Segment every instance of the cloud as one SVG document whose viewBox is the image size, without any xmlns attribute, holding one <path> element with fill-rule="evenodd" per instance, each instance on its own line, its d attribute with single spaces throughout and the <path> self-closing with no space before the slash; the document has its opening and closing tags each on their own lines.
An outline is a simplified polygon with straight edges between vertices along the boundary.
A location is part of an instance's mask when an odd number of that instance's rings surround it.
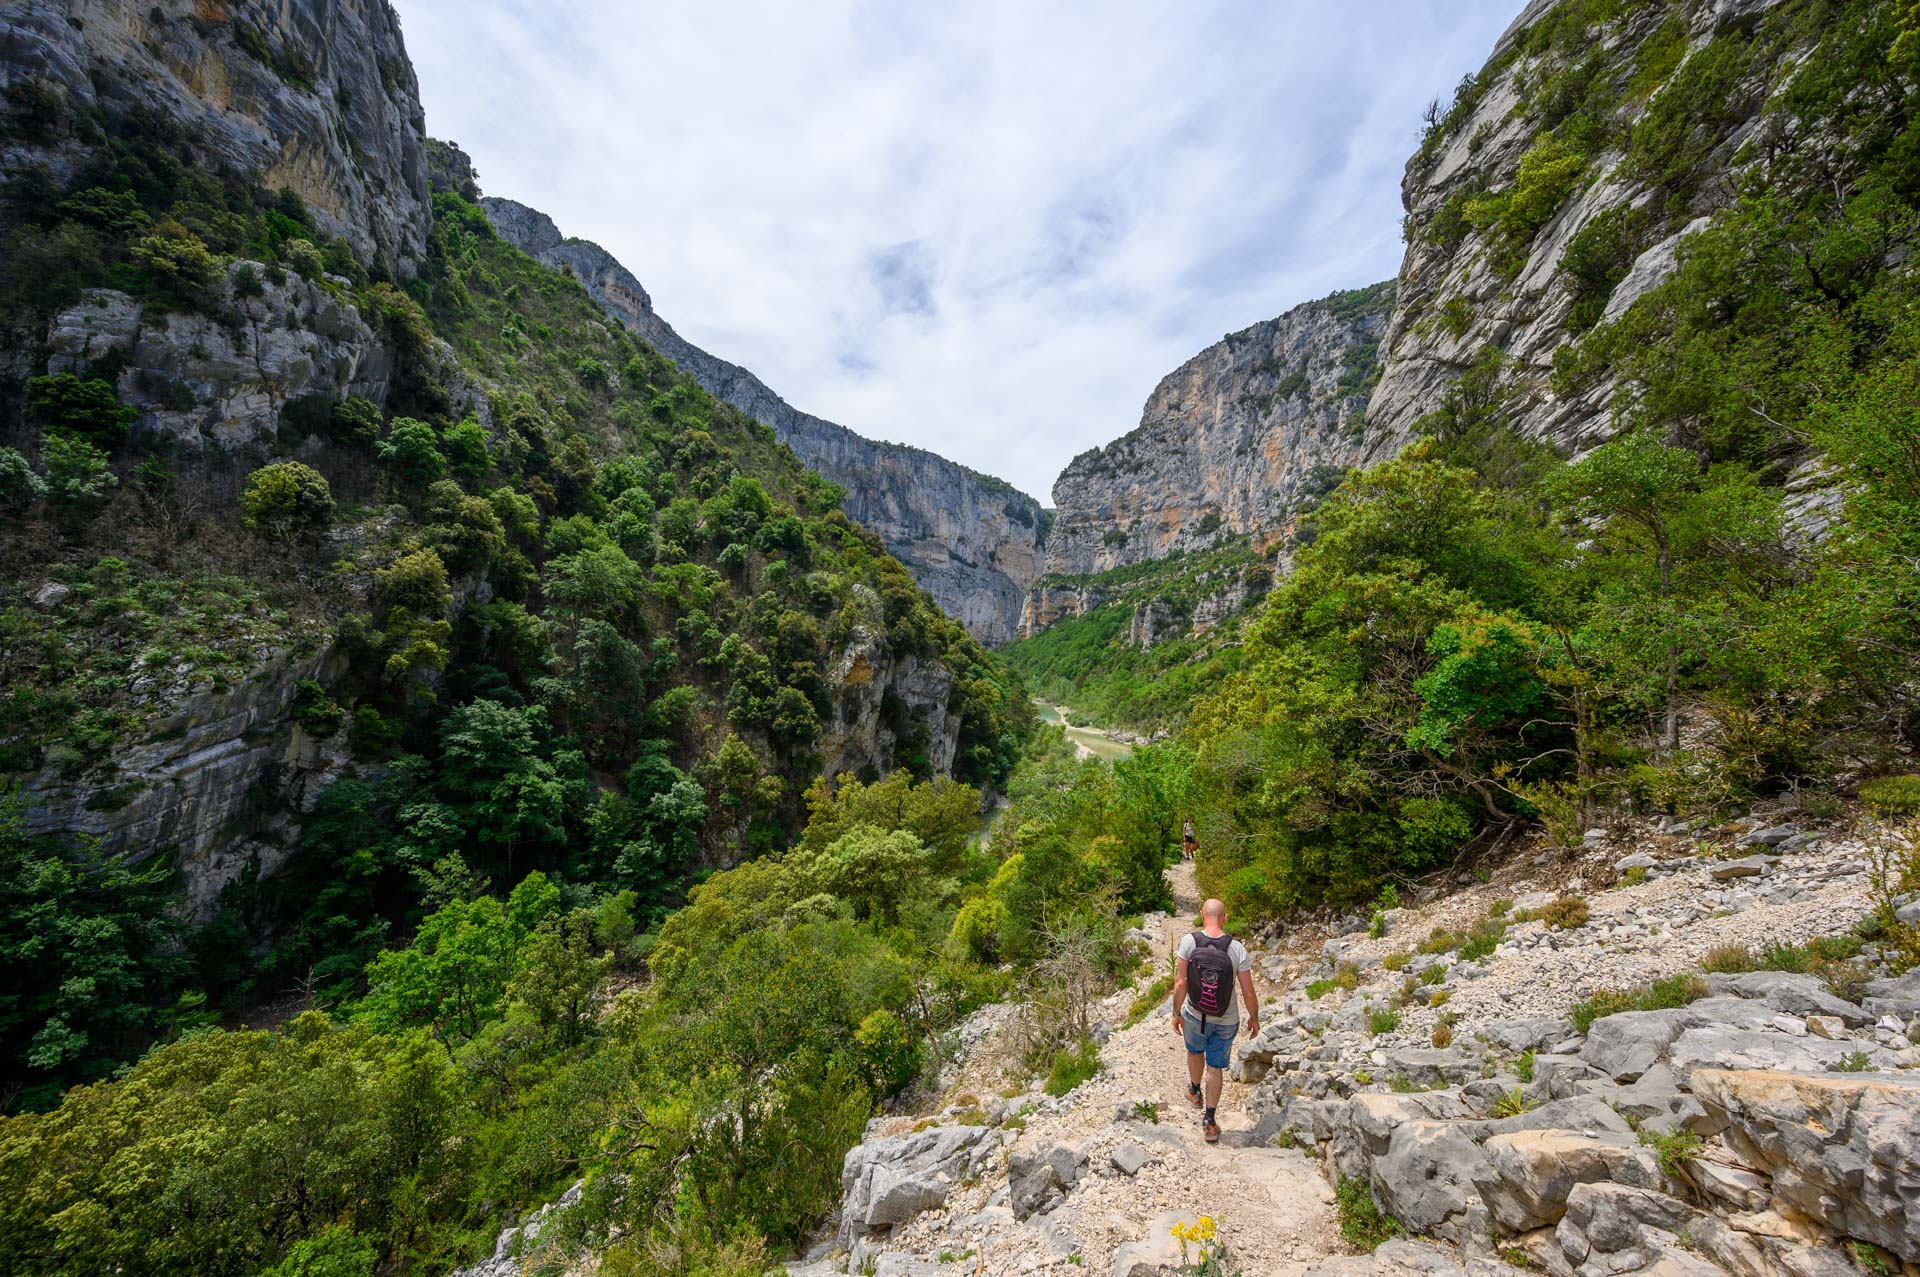
<svg viewBox="0 0 1920 1277">
<path fill-rule="evenodd" d="M 546 210 L 567 233 L 600 241 L 640 277 L 661 313 L 695 344 L 752 369 L 793 404 L 877 438 L 914 442 L 1045 496 L 1071 456 L 1127 432 L 1156 381 L 1222 335 L 1334 290 L 1389 278 L 1399 266 L 1399 179 L 1426 104 L 1484 61 L 1519 0 L 1255 0 L 1215 4 L 1145 0 L 916 6 L 867 0 L 667 6 L 620 0 L 398 0 L 433 135 L 456 140 L 474 156 L 484 189 Z"/>
</svg>

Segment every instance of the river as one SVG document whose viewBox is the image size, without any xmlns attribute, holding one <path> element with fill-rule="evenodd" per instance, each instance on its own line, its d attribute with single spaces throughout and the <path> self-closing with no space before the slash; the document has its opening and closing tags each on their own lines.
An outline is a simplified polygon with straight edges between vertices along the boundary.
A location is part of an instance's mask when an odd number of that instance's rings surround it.
<svg viewBox="0 0 1920 1277">
<path fill-rule="evenodd" d="M 1068 724 L 1064 708 L 1035 700 L 1037 714 L 1044 722 L 1063 726 L 1068 738 L 1077 748 L 1080 757 L 1096 757 L 1107 761 L 1130 756 L 1132 745 L 1114 739 L 1098 729 Z"/>
</svg>

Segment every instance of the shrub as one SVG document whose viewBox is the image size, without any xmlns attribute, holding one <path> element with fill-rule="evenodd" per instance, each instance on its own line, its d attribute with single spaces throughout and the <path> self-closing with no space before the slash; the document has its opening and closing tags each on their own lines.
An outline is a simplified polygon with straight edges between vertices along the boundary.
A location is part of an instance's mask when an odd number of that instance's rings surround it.
<svg viewBox="0 0 1920 1277">
<path fill-rule="evenodd" d="M 1714 947 L 1704 956 L 1700 964 L 1703 971 L 1718 974 L 1735 974 L 1752 972 L 1760 969 L 1760 962 L 1747 946 L 1727 945 Z"/>
<path fill-rule="evenodd" d="M 243 521 L 247 527 L 271 540 L 286 540 L 298 534 L 325 528 L 335 507 L 327 479 L 301 462 L 279 462 L 260 467 L 249 476 L 242 498 Z"/>
<path fill-rule="evenodd" d="M 1336 1188 L 1336 1216 L 1339 1229 L 1344 1239 L 1356 1248 L 1370 1252 L 1388 1240 L 1400 1235 L 1404 1229 L 1395 1218 L 1381 1212 L 1366 1180 L 1343 1175 Z"/>
<path fill-rule="evenodd" d="M 1685 1163 L 1697 1159 L 1705 1144 L 1701 1137 L 1690 1131 L 1677 1129 L 1667 1133 L 1659 1133 L 1649 1130 L 1640 1131 L 1639 1139 L 1641 1144 L 1654 1150 L 1664 1172 L 1670 1177 L 1677 1178 L 1682 1174 Z"/>
<path fill-rule="evenodd" d="M 188 310 L 206 310 L 212 306 L 212 289 L 219 276 L 220 264 L 200 238 L 177 223 L 164 221 L 155 233 L 135 240 L 129 250 L 131 258 L 147 278 L 151 295 L 164 303 Z"/>
<path fill-rule="evenodd" d="M 118 479 L 109 469 L 106 453 L 81 436 L 65 433 L 52 433 L 41 444 L 41 459 L 46 471 L 46 487 L 49 499 L 60 505 L 77 508 L 104 502 L 118 485 Z"/>
<path fill-rule="evenodd" d="M 1844 1056 L 1832 1066 L 1832 1071 L 1854 1073 L 1870 1071 L 1872 1063 L 1871 1058 L 1867 1052 L 1856 1050 Z"/>
<path fill-rule="evenodd" d="M 1536 1055 L 1534 1051 L 1530 1050 L 1521 1054 L 1516 1061 L 1514 1070 L 1515 1076 L 1525 1083 L 1530 1083 L 1534 1080 Z"/>
<path fill-rule="evenodd" d="M 1431 1036 L 1432 1046 L 1436 1048 L 1448 1048 L 1454 1040 L 1454 1034 L 1450 1025 L 1442 1023 L 1434 1027 Z"/>
<path fill-rule="evenodd" d="M 1861 800 L 1876 817 L 1885 818 L 1920 814 L 1920 775 L 1902 775 L 1877 779 L 1861 785 L 1859 789 Z"/>
<path fill-rule="evenodd" d="M 1520 1088 L 1511 1088 L 1497 1098 L 1491 1109 L 1491 1116 L 1497 1119 L 1517 1116 L 1528 1111 L 1533 1106 Z"/>
<path fill-rule="evenodd" d="M 1368 1025 L 1369 1033 L 1376 1036 L 1396 1030 L 1402 1021 L 1400 1012 L 1391 1008 L 1376 1008 L 1368 1013 Z"/>
<path fill-rule="evenodd" d="M 290 715 L 309 734 L 318 737 L 330 736 L 345 711 L 320 684 L 313 680 L 305 679 L 297 681 Z"/>
<path fill-rule="evenodd" d="M 1098 1044 L 1089 1036 L 1081 1038 L 1076 1044 L 1061 1049 L 1054 1055 L 1045 1087 L 1047 1094 L 1061 1097 L 1097 1074 L 1100 1064 Z"/>
<path fill-rule="evenodd" d="M 1424 969 L 1418 978 L 1418 983 L 1427 986 L 1434 986 L 1444 982 L 1449 968 L 1444 963 L 1436 963 Z"/>
<path fill-rule="evenodd" d="M 1387 971 L 1397 972 L 1403 970 L 1411 960 L 1412 955 L 1405 951 L 1396 951 L 1385 956 L 1382 960 L 1382 965 Z"/>
<path fill-rule="evenodd" d="M 1644 987 L 1633 990 L 1602 990 L 1588 999 L 1575 1003 L 1569 1010 L 1569 1015 L 1579 1032 L 1586 1033 L 1596 1020 L 1625 1011 L 1675 1009 L 1707 995 L 1708 989 L 1705 980 L 1690 973 L 1661 978 Z"/>
<path fill-rule="evenodd" d="M 1591 913 L 1585 897 L 1575 895 L 1558 897 L 1542 910 L 1542 921 L 1549 929 L 1566 930 L 1576 929 L 1586 924 Z"/>
</svg>

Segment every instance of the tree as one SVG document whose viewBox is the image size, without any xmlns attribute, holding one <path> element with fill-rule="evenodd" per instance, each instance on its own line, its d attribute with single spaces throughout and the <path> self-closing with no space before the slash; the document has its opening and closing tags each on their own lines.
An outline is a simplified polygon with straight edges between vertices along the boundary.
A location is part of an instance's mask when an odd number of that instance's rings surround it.
<svg viewBox="0 0 1920 1277">
<path fill-rule="evenodd" d="M 80 435 L 61 432 L 47 435 L 41 443 L 41 459 L 46 471 L 46 488 L 51 501 L 70 508 L 83 508 L 104 503 L 118 485 L 118 478 L 110 471 L 107 454 Z"/>
<path fill-rule="evenodd" d="M 13 448 L 0 447 L 0 509 L 16 512 L 23 510 L 47 494 L 47 484 L 32 468 L 26 457 Z"/>
<path fill-rule="evenodd" d="M 125 441 L 137 414 L 134 408 L 120 402 L 113 384 L 101 378 L 83 379 L 69 373 L 29 378 L 26 384 L 25 411 L 27 423 L 45 432 L 71 434 L 99 446 L 111 447 Z"/>
<path fill-rule="evenodd" d="M 474 482 L 483 479 L 493 464 L 487 433 L 475 418 L 468 416 L 448 429 L 444 439 L 448 464 L 457 473 Z"/>
<path fill-rule="evenodd" d="M 399 417 L 392 421 L 387 439 L 376 446 L 377 455 L 401 481 L 415 488 L 421 488 L 444 476 L 447 462 L 439 449 L 437 437 L 431 425 L 413 418 Z"/>
<path fill-rule="evenodd" d="M 901 903 L 920 885 L 931 858 L 929 850 L 913 832 L 902 830 L 889 831 L 870 825 L 856 826 L 823 848 L 798 847 L 787 862 L 806 888 L 852 902 L 860 916 L 891 922 L 896 917 Z"/>
<path fill-rule="evenodd" d="M 334 503 L 327 480 L 311 468 L 299 462 L 278 462 L 259 468 L 249 476 L 242 498 L 243 520 L 246 526 L 271 540 L 283 541 L 301 533 L 313 532 L 325 527 L 332 516 Z"/>
<path fill-rule="evenodd" d="M 1561 493 L 1576 517 L 1604 521 L 1610 534 L 1629 548 L 1639 541 L 1650 551 L 1658 606 L 1653 621 L 1660 637 L 1664 668 L 1664 726 L 1661 739 L 1669 756 L 1679 748 L 1679 670 L 1681 649 L 1674 603 L 1673 521 L 1699 478 L 1700 464 L 1694 453 L 1664 445 L 1644 431 L 1633 431 L 1602 445 L 1558 475 Z"/>
<path fill-rule="evenodd" d="M 0 1097 L 19 1088 L 16 1102 L 34 1108 L 50 1103 L 66 1085 L 102 1076 L 153 1027 L 154 1009 L 184 972 L 179 926 L 169 908 L 172 873 L 163 855 L 133 866 L 84 837 L 70 847 L 24 832 L 25 801 L 17 794 L 0 792 L 0 990 Z"/>
</svg>

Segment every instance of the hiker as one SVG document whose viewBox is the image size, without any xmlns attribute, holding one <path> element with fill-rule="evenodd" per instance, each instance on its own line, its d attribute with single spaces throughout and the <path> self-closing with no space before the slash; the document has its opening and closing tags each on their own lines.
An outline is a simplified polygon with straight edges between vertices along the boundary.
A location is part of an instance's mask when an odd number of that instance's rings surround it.
<svg viewBox="0 0 1920 1277">
<path fill-rule="evenodd" d="M 1183 858 L 1188 861 L 1193 861 L 1197 850 L 1197 839 L 1192 821 L 1189 819 L 1184 822 L 1183 839 Z"/>
<path fill-rule="evenodd" d="M 1202 907 L 1202 929 L 1181 938 L 1176 952 L 1177 968 L 1172 997 L 1172 1026 L 1184 1038 L 1189 1076 L 1188 1101 L 1202 1111 L 1202 1134 L 1208 1144 L 1220 1140 L 1216 1111 L 1232 1043 L 1241 1027 L 1233 993 L 1237 981 L 1245 1002 L 1249 1037 L 1258 1033 L 1258 1001 L 1250 971 L 1250 956 L 1243 943 L 1225 933 L 1226 910 L 1222 901 L 1209 898 Z"/>
</svg>

